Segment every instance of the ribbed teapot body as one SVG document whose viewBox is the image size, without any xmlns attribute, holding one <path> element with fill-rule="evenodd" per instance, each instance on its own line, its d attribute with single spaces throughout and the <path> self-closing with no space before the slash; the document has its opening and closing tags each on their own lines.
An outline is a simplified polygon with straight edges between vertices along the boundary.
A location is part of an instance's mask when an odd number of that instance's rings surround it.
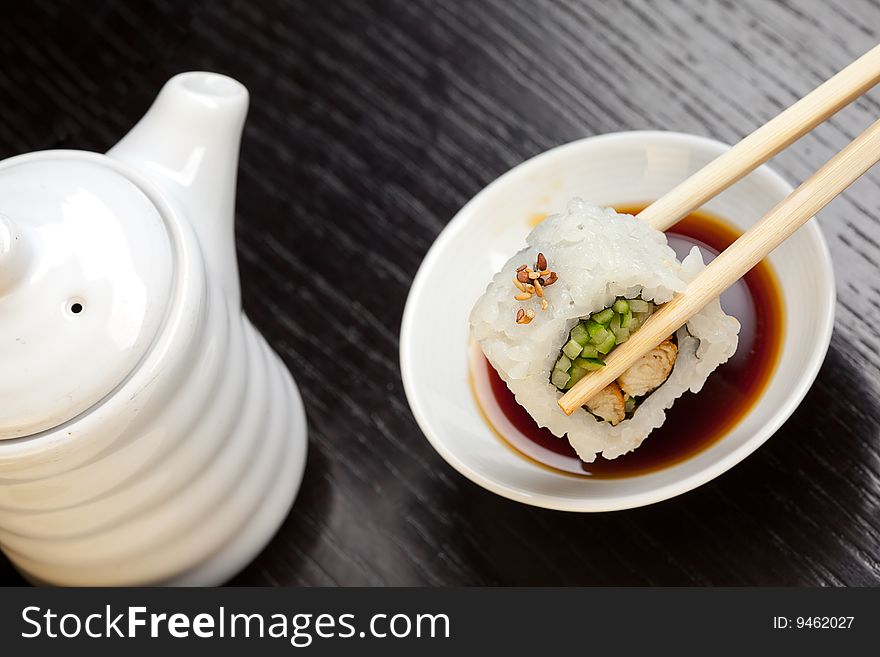
<svg viewBox="0 0 880 657">
<path fill-rule="evenodd" d="M 0 547 L 18 569 L 35 582 L 64 585 L 218 584 L 232 576 L 261 550 L 286 516 L 298 489 L 306 459 L 306 421 L 301 399 L 287 368 L 243 314 L 228 303 L 222 287 L 210 278 L 194 232 L 184 223 L 174 219 L 175 269 L 173 293 L 161 331 L 140 363 L 112 393 L 80 415 L 51 430 L 20 439 L 0 441 Z"/>
</svg>

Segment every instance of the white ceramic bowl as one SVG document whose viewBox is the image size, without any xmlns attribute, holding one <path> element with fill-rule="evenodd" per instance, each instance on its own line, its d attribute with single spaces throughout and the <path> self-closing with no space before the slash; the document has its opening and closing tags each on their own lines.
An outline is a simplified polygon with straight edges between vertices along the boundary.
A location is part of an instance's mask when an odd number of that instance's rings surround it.
<svg viewBox="0 0 880 657">
<path fill-rule="evenodd" d="M 813 219 L 770 256 L 770 262 L 779 278 L 787 322 L 780 359 L 762 397 L 727 435 L 688 460 L 652 473 L 618 479 L 594 479 L 567 476 L 536 465 L 505 446 L 483 418 L 469 383 L 468 315 L 476 299 L 509 256 L 522 247 L 534 214 L 561 212 L 570 198 L 576 195 L 603 205 L 632 205 L 657 198 L 730 147 L 720 142 L 687 134 L 643 131 L 596 136 L 561 146 L 528 160 L 494 181 L 459 211 L 432 246 L 414 280 L 403 316 L 400 346 L 403 382 L 412 411 L 430 443 L 450 465 L 477 484 L 507 498 L 542 507 L 574 511 L 605 511 L 637 507 L 679 495 L 713 479 L 745 458 L 771 436 L 798 406 L 817 375 L 830 341 L 835 309 L 835 287 L 830 255 L 818 225 Z M 704 206 L 744 231 L 793 189 L 789 184 L 765 165 Z"/>
</svg>

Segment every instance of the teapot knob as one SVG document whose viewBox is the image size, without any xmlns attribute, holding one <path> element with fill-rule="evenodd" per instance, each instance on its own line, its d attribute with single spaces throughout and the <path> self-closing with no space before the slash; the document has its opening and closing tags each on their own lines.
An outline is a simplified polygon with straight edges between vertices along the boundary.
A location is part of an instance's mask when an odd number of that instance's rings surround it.
<svg viewBox="0 0 880 657">
<path fill-rule="evenodd" d="M 9 218 L 0 213 L 0 297 L 11 291 L 21 278 L 26 270 L 29 261 L 28 250 L 21 232 Z"/>
</svg>

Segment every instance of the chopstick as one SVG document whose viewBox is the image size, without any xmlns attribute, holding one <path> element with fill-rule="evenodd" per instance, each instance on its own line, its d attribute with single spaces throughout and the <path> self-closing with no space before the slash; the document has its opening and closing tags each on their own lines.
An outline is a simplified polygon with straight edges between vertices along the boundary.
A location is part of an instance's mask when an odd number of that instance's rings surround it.
<svg viewBox="0 0 880 657">
<path fill-rule="evenodd" d="M 559 399 L 559 405 L 568 416 L 622 374 L 640 358 L 682 326 L 711 300 L 717 297 L 796 231 L 815 214 L 880 160 L 880 122 L 878 120 L 830 160 L 719 255 L 691 281 L 686 290 L 661 307 L 625 342 L 611 352 L 604 367 L 584 377 Z"/>
<path fill-rule="evenodd" d="M 746 137 L 730 149 L 643 210 L 638 217 L 660 231 L 665 231 L 682 218 L 768 160 L 832 115 L 880 82 L 880 44 L 871 49 L 807 95 Z"/>
</svg>

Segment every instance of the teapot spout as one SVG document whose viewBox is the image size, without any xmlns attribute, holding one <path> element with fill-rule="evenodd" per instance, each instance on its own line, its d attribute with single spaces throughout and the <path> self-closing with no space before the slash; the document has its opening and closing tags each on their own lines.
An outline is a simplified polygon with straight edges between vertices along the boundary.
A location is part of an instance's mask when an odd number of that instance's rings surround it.
<svg viewBox="0 0 880 657">
<path fill-rule="evenodd" d="M 210 276 L 221 283 L 232 309 L 240 309 L 240 287 L 234 237 L 234 213 L 240 139 L 249 102 L 248 90 L 240 83 L 226 76 L 207 72 L 188 72 L 176 76 L 167 82 L 146 114 L 124 138 L 106 154 L 134 167 L 158 184 L 166 193 L 177 201 L 196 232 Z"/>
</svg>

